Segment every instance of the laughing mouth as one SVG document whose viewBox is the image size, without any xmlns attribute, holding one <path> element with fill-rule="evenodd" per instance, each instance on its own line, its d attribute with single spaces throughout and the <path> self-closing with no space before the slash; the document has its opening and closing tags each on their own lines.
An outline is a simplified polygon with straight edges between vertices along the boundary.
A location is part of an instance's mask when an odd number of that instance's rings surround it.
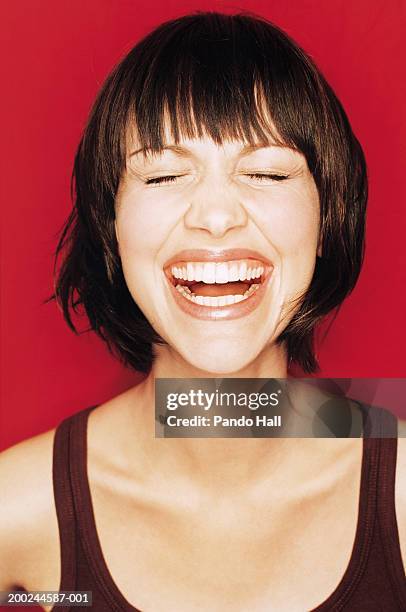
<svg viewBox="0 0 406 612">
<path fill-rule="evenodd" d="M 182 296 L 189 301 L 202 306 L 215 307 L 228 306 L 249 299 L 263 284 L 270 271 L 270 266 L 258 259 L 243 259 L 217 262 L 197 261 L 177 261 L 166 268 L 165 273 L 169 281 Z"/>
</svg>

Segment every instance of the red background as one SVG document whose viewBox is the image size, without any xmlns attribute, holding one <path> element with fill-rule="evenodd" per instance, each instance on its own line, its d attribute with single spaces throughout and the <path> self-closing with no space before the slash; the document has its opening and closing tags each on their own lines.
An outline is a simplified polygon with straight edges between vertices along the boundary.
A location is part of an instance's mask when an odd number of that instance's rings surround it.
<svg viewBox="0 0 406 612">
<path fill-rule="evenodd" d="M 102 342 L 88 334 L 75 337 L 66 326 L 55 303 L 41 305 L 52 290 L 52 254 L 56 244 L 56 234 L 70 211 L 70 176 L 74 152 L 93 99 L 109 70 L 140 38 L 160 22 L 194 10 L 253 11 L 270 19 L 287 31 L 312 55 L 342 100 L 365 151 L 369 167 L 370 189 L 366 261 L 358 286 L 342 308 L 327 337 L 318 345 L 323 377 L 406 377 L 404 353 L 406 300 L 404 247 L 406 232 L 405 186 L 404 178 L 406 134 L 404 116 L 405 85 L 404 72 L 406 3 L 402 0 L 313 0 L 217 2 L 210 1 L 82 0 L 27 0 L 18 2 L 2 2 L 1 28 L 4 45 L 1 56 L 6 64 L 2 85 L 2 191 L 2 222 L 1 333 L 2 337 L 1 446 L 6 446 L 56 425 L 64 416 L 108 399 L 136 382 L 137 376 L 123 369 L 107 352 Z"/>
</svg>

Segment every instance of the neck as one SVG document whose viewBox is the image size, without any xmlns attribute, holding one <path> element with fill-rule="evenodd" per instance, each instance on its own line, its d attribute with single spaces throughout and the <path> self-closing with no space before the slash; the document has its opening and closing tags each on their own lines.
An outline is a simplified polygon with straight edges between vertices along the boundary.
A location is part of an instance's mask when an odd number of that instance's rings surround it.
<svg viewBox="0 0 406 612">
<path fill-rule="evenodd" d="M 169 347 L 160 346 L 157 351 L 157 356 L 151 372 L 143 382 L 134 389 L 135 395 L 133 405 L 137 407 L 136 419 L 138 431 L 146 432 L 141 441 L 147 452 L 154 454 L 154 465 L 159 468 L 161 474 L 168 470 L 168 476 L 175 474 L 201 485 L 213 488 L 240 488 L 244 482 L 248 485 L 268 477 L 281 461 L 292 460 L 292 453 L 286 451 L 292 447 L 292 440 L 263 438 L 209 438 L 205 439 L 189 438 L 155 439 L 154 383 L 156 378 L 285 378 L 287 374 L 287 361 L 284 347 L 267 347 L 255 361 L 236 372 L 216 374 L 196 368 L 186 361 Z"/>
</svg>

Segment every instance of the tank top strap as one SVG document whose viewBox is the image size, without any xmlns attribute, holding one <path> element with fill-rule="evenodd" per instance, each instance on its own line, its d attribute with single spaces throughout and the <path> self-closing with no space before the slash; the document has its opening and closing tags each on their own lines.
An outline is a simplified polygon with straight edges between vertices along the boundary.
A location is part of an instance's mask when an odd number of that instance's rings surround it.
<svg viewBox="0 0 406 612">
<path fill-rule="evenodd" d="M 83 451 L 86 433 L 87 414 L 95 407 L 91 406 L 63 420 L 58 426 L 55 432 L 53 447 L 53 483 L 54 497 L 59 530 L 61 565 L 61 575 L 59 591 L 75 590 L 77 579 L 76 573 L 77 563 L 77 556 L 78 528 L 74 500 L 74 484 L 72 480 L 72 465 L 78 462 L 81 466 L 84 460 Z M 63 612 L 64 606 L 58 608 Z"/>
<path fill-rule="evenodd" d="M 368 405 L 357 401 L 363 415 L 364 438 L 385 438 L 396 439 L 398 435 L 398 424 L 397 417 L 387 409 L 372 405 Z"/>
<path fill-rule="evenodd" d="M 393 584 L 393 591 L 398 594 L 399 603 L 405 611 L 406 609 L 406 577 L 401 552 L 397 518 L 396 515 L 395 492 L 397 449 L 398 444 L 397 437 L 380 439 L 378 491 L 377 508 L 377 514 L 382 550 L 388 570 L 388 574 Z"/>
</svg>

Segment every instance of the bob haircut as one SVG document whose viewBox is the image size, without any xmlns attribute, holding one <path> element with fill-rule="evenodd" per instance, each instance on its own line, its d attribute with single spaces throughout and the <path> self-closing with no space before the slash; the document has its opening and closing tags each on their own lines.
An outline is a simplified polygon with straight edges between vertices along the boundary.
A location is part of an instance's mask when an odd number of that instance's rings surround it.
<svg viewBox="0 0 406 612">
<path fill-rule="evenodd" d="M 63 259 L 55 283 L 55 292 L 47 301 L 55 299 L 62 309 L 66 322 L 75 333 L 79 333 L 70 315 L 84 309 L 91 326 L 84 331 L 94 330 L 106 343 L 108 347 L 126 366 L 142 372 L 149 371 L 155 357 L 153 344 L 165 344 L 135 303 L 125 283 L 114 230 L 116 193 L 125 168 L 129 130 L 134 130 L 140 145 L 146 151 L 159 152 L 165 144 L 165 127 L 169 125 L 176 143 L 182 136 L 192 138 L 207 135 L 217 143 L 232 139 L 243 140 L 249 144 L 268 143 L 273 139 L 302 153 L 316 184 L 320 202 L 320 242 L 323 256 L 317 257 L 314 275 L 308 290 L 297 303 L 293 317 L 276 342 L 285 343 L 290 364 L 295 361 L 307 374 L 318 370 L 313 344 L 315 324 L 326 314 L 338 307 L 355 286 L 363 260 L 367 181 L 364 155 L 338 99 L 310 58 L 280 29 L 264 19 L 248 14 L 227 15 L 209 12 L 188 15 L 162 24 L 137 44 L 109 75 L 96 100 L 75 157 L 72 186 L 74 207 L 61 232 L 55 255 L 54 275 L 60 255 Z"/>
</svg>

